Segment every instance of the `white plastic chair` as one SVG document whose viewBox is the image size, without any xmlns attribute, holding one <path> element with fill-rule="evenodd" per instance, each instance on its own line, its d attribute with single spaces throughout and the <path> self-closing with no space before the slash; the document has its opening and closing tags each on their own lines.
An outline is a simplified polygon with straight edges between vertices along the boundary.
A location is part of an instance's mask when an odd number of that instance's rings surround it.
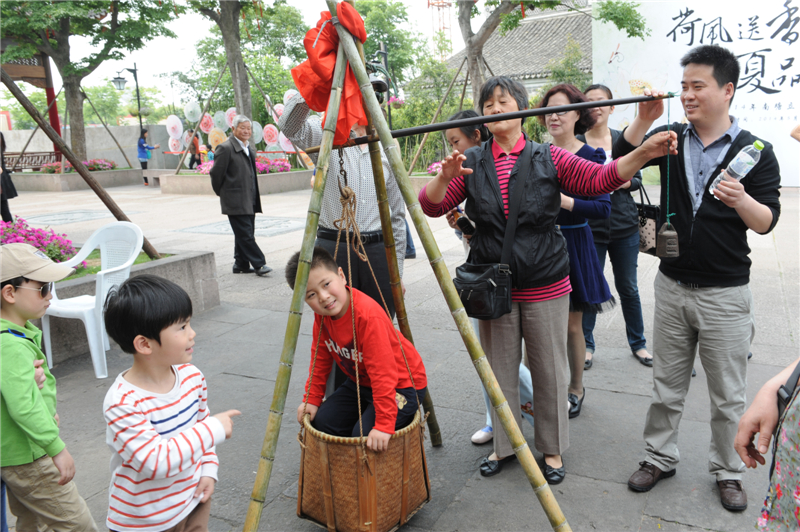
<svg viewBox="0 0 800 532">
<path fill-rule="evenodd" d="M 50 305 L 42 319 L 42 327 L 48 365 L 52 368 L 52 353 L 49 317 L 80 319 L 84 323 L 95 373 L 97 378 L 107 378 L 107 369 L 105 352 L 110 349 L 109 341 L 103 319 L 103 306 L 110 287 L 121 283 L 129 277 L 131 267 L 143 246 L 143 234 L 138 226 L 129 222 L 114 222 L 99 229 L 91 236 L 76 256 L 62 264 L 73 267 L 77 266 L 95 249 L 99 248 L 101 257 L 101 271 L 96 274 L 95 296 L 85 295 L 67 299 L 58 299 L 55 288 L 53 290 L 53 298 Z"/>
</svg>

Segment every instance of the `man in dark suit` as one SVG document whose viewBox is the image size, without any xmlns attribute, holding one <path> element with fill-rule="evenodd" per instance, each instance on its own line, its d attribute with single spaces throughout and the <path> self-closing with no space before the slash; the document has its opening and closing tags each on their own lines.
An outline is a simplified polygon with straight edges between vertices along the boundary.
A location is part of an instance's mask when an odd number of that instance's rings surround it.
<svg viewBox="0 0 800 532">
<path fill-rule="evenodd" d="M 251 120 L 243 115 L 237 115 L 233 120 L 231 137 L 216 147 L 214 164 L 210 172 L 213 189 L 220 198 L 222 214 L 228 215 L 230 224 L 235 236 L 235 243 L 233 273 L 255 273 L 261 277 L 273 270 L 266 265 L 266 260 L 255 239 L 254 231 L 255 213 L 262 212 L 256 172 L 254 148 L 247 146 L 252 132 Z"/>
</svg>

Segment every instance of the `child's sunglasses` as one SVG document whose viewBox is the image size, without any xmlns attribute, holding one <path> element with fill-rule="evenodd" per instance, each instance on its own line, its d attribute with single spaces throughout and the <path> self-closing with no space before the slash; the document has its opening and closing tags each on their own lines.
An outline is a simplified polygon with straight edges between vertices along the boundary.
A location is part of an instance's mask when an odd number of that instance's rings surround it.
<svg viewBox="0 0 800 532">
<path fill-rule="evenodd" d="M 46 298 L 51 292 L 53 286 L 53 282 L 49 282 L 42 285 L 40 289 L 31 288 L 20 286 L 15 288 L 33 290 L 40 292 L 42 298 Z"/>
</svg>

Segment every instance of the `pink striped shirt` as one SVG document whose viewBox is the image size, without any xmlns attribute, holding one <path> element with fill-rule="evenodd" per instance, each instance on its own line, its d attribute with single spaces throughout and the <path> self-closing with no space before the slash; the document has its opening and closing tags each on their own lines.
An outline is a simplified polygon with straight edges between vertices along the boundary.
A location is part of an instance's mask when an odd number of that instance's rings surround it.
<svg viewBox="0 0 800 532">
<path fill-rule="evenodd" d="M 207 387 L 202 373 L 192 364 L 172 367 L 176 377 L 175 386 L 166 394 L 153 393 L 137 387 L 125 380 L 122 373 L 118 376 L 104 400 L 104 415 L 107 426 L 106 442 L 112 451 L 107 528 L 118 531 L 160 531 L 174 527 L 196 507 L 200 499 L 193 496 L 201 477 L 217 478 L 218 462 L 214 446 L 226 440 L 222 422 L 209 416 L 207 405 Z"/>
<path fill-rule="evenodd" d="M 616 160 L 607 165 L 595 164 L 551 144 L 551 156 L 557 171 L 557 177 L 562 188 L 572 193 L 582 195 L 597 195 L 613 191 L 625 182 L 618 174 Z M 508 154 L 493 139 L 491 146 L 506 218 L 508 217 L 509 203 L 508 181 L 513 168 L 526 143 L 526 139 L 523 134 Z M 467 199 L 465 183 L 465 176 L 459 176 L 451 180 L 442 203 L 437 204 L 430 201 L 426 192 L 427 184 L 419 194 L 420 205 L 427 216 L 440 217 Z M 512 290 L 512 300 L 516 302 L 534 302 L 552 300 L 571 293 L 568 275 L 565 278 L 545 287 Z"/>
</svg>

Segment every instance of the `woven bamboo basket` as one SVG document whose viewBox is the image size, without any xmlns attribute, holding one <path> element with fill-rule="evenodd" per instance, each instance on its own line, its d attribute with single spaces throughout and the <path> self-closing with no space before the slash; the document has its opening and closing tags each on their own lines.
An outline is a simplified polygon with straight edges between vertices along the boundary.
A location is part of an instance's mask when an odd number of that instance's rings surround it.
<svg viewBox="0 0 800 532">
<path fill-rule="evenodd" d="M 307 519 L 332 532 L 391 532 L 403 525 L 430 500 L 430 482 L 424 450 L 420 412 L 416 413 L 413 423 L 393 434 L 387 451 L 379 453 L 367 450 L 366 455 L 369 466 L 361 459 L 363 453 L 359 438 L 336 437 L 318 431 L 312 427 L 306 415 L 298 488 L 298 516 Z"/>
</svg>

